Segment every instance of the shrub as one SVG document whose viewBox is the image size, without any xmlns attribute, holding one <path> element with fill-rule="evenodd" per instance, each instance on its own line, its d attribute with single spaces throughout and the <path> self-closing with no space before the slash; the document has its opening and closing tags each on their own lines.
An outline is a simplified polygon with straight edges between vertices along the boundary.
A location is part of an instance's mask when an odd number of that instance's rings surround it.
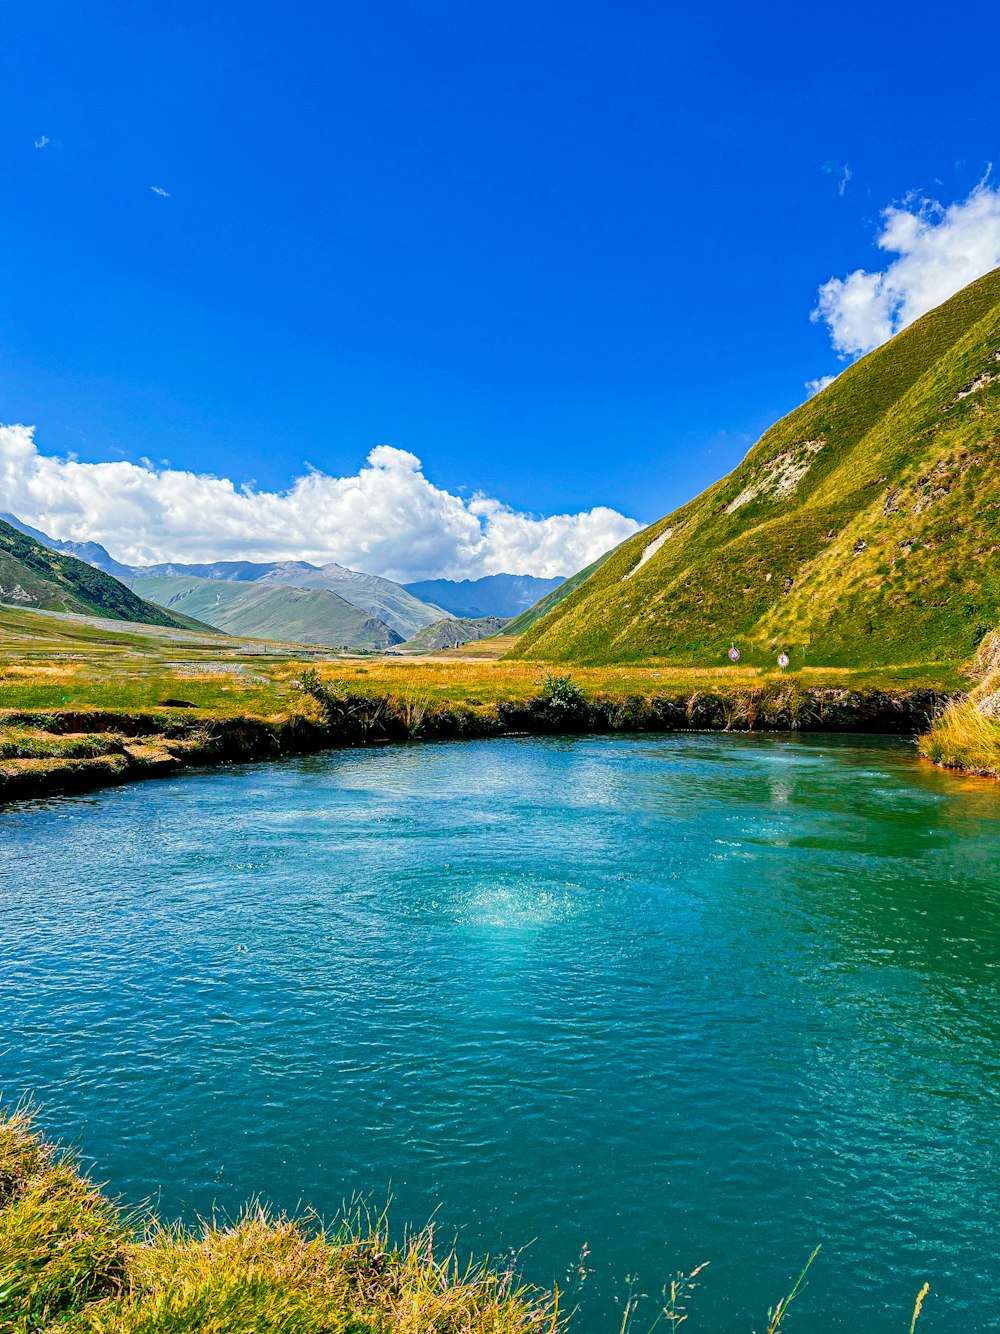
<svg viewBox="0 0 1000 1334">
<path fill-rule="evenodd" d="M 540 682 L 542 700 L 553 710 L 569 714 L 582 712 L 586 705 L 586 697 L 582 689 L 573 679 L 571 674 L 558 675 L 547 671 Z"/>
</svg>

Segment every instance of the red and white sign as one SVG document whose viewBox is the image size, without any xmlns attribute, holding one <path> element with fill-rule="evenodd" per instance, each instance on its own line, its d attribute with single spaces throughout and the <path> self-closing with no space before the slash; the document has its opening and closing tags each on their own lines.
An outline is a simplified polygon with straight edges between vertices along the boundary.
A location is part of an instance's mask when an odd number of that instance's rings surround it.
<svg viewBox="0 0 1000 1334">
<path fill-rule="evenodd" d="M 790 659 L 787 653 L 783 652 L 779 654 L 777 661 L 779 666 L 783 669 L 789 667 Z"/>
<path fill-rule="evenodd" d="M 731 661 L 735 663 L 740 659 L 740 651 L 734 646 L 728 651 L 728 656 Z"/>
</svg>

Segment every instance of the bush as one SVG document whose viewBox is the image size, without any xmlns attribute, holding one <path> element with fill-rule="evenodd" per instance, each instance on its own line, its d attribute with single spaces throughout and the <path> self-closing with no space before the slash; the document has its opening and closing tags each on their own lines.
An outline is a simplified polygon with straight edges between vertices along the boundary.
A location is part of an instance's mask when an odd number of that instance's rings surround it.
<svg viewBox="0 0 1000 1334">
<path fill-rule="evenodd" d="M 568 714 L 579 714 L 586 708 L 586 697 L 582 689 L 573 679 L 571 674 L 557 675 L 547 671 L 540 683 L 542 700 L 553 710 Z"/>
</svg>

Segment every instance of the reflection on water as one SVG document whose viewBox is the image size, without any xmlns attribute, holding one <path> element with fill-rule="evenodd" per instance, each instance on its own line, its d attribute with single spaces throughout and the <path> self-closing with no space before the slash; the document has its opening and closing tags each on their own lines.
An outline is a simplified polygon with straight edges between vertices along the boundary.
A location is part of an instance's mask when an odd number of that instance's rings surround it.
<svg viewBox="0 0 1000 1334">
<path fill-rule="evenodd" d="M 305 1201 L 330 1214 L 357 1190 L 392 1197 L 398 1224 L 436 1218 L 476 1252 L 522 1247 L 530 1278 L 561 1281 L 587 1242 L 592 1265 L 575 1328 L 588 1334 L 616 1327 L 615 1300 L 630 1273 L 651 1293 L 678 1268 L 708 1260 L 692 1329 L 752 1329 L 818 1240 L 824 1246 L 796 1315 L 799 1330 L 900 1330 L 924 1277 L 933 1285 L 921 1329 L 988 1329 L 995 1318 L 1000 929 L 1000 788 L 958 782 L 921 764 L 903 743 L 840 738 L 682 736 L 665 738 L 515 740 L 381 748 L 184 777 L 0 814 L 0 1084 L 7 1100 L 32 1090 L 44 1104 L 47 1127 L 93 1154 L 97 1175 L 133 1201 L 155 1196 L 168 1214 L 233 1208 L 256 1191 L 289 1209 Z"/>
</svg>

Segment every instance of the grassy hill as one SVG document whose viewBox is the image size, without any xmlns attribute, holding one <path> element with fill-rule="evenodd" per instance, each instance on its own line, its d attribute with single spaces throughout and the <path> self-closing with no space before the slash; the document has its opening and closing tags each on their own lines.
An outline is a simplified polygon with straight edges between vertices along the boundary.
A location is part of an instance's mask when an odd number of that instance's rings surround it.
<svg viewBox="0 0 1000 1334">
<path fill-rule="evenodd" d="M 419 631 L 402 645 L 402 650 L 409 652 L 432 652 L 450 648 L 455 648 L 502 633 L 507 623 L 502 617 L 461 618 L 453 617 L 443 619 Z"/>
<path fill-rule="evenodd" d="M 289 585 L 167 575 L 137 579 L 134 584 L 148 599 L 173 612 L 181 612 L 208 622 L 225 633 L 274 640 L 369 649 L 384 648 L 399 642 L 401 637 L 382 622 L 326 588 L 305 589 Z"/>
<path fill-rule="evenodd" d="M 5 522 L 0 520 L 0 603 L 31 608 L 96 615 L 138 623 L 179 628 L 204 628 L 186 617 L 175 615 L 142 599 L 114 577 L 70 555 L 57 552 Z"/>
<path fill-rule="evenodd" d="M 592 573 L 541 612 L 512 649 L 512 656 L 558 662 L 613 662 L 658 658 L 681 664 L 721 663 L 734 642 L 746 662 L 767 666 L 783 648 L 794 665 L 868 666 L 967 661 L 1000 616 L 1000 272 L 995 269 L 841 374 L 829 387 L 769 429 L 736 470 L 692 501 L 620 546 Z"/>
<path fill-rule="evenodd" d="M 617 548 L 606 553 L 590 565 L 559 584 L 536 603 L 511 621 L 507 626 L 506 633 L 510 634 L 521 635 L 566 599 L 613 555 Z"/>
</svg>

